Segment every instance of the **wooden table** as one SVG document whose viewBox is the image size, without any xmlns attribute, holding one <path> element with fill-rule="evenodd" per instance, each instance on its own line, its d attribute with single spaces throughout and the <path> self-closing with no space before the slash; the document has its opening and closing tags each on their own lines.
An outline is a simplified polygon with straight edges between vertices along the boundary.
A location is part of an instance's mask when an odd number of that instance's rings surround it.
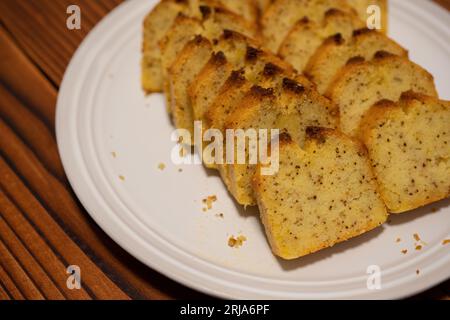
<svg viewBox="0 0 450 320">
<path fill-rule="evenodd" d="M 55 140 L 55 107 L 58 90 L 67 65 L 77 47 L 92 27 L 123 0 L 0 0 L 0 31 L 0 192 L 0 299 L 150 299 L 209 298 L 193 291 L 144 266 L 114 243 L 93 221 L 78 201 L 70 187 L 61 164 Z M 69 290 L 66 284 L 67 278 L 66 267 L 73 264 L 81 266 L 83 286 L 81 290 Z M 68 30 L 66 26 L 67 6 L 77 4 L 82 9 L 82 21 L 81 30 Z M 424 298 L 449 299 L 450 287 L 448 282 L 418 296 Z M 450 0 L 439 0 L 441 4 L 450 9 Z"/>
</svg>

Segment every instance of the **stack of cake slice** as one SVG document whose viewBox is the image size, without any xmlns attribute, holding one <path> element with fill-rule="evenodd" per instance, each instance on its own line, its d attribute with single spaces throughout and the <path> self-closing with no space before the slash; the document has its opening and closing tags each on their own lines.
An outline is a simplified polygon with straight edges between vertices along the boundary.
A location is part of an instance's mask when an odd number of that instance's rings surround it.
<svg viewBox="0 0 450 320">
<path fill-rule="evenodd" d="M 279 160 L 276 172 L 264 175 L 266 163 L 249 161 L 254 147 L 244 143 L 243 163 L 238 162 L 237 150 L 223 147 L 224 153 L 213 153 L 205 143 L 197 145 L 206 166 L 218 170 L 225 184 L 236 201 L 245 206 L 258 205 L 269 241 L 275 254 L 286 259 L 293 259 L 339 243 L 368 231 L 384 223 L 389 212 L 401 213 L 449 196 L 450 192 L 450 118 L 449 103 L 438 99 L 432 75 L 408 59 L 408 52 L 387 36 L 387 4 L 385 0 L 232 0 L 164 0 L 145 18 L 142 69 L 142 82 L 145 92 L 164 91 L 169 111 L 177 128 L 194 131 L 194 121 L 201 121 L 203 130 L 216 129 L 224 136 L 231 130 L 266 130 L 270 138 L 272 132 L 281 132 L 272 142 L 278 152 L 269 156 Z M 376 13 L 381 13 L 381 30 L 368 30 L 368 21 L 377 21 Z M 194 141 L 182 141 L 190 146 Z M 232 136 L 236 144 L 239 137 Z"/>
</svg>

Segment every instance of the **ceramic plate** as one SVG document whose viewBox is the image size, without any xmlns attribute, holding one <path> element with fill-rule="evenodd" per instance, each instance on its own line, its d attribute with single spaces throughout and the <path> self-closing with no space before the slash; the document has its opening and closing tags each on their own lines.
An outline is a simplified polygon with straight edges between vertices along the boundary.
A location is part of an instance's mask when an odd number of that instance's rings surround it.
<svg viewBox="0 0 450 320">
<path fill-rule="evenodd" d="M 450 201 L 446 200 L 404 215 L 391 217 L 389 223 L 374 231 L 330 249 L 293 261 L 283 261 L 272 255 L 255 209 L 245 210 L 233 201 L 216 173 L 205 169 L 200 165 L 175 165 L 170 159 L 176 143 L 170 139 L 174 128 L 166 112 L 163 95 L 144 96 L 140 84 L 141 27 L 144 16 L 156 2 L 151 0 L 133 0 L 124 3 L 108 15 L 86 38 L 74 56 L 66 72 L 59 95 L 57 110 L 57 136 L 59 148 L 67 175 L 79 199 L 98 224 L 122 247 L 150 267 L 187 286 L 218 297 L 253 299 L 347 299 L 400 298 L 422 291 L 450 277 L 450 245 L 443 245 L 443 240 L 450 238 Z M 421 0 L 412 1 L 392 0 L 390 7 L 390 33 L 393 38 L 410 50 L 411 58 L 426 68 L 435 76 L 438 89 L 442 98 L 449 99 L 450 69 L 450 14 L 429 1 Z M 381 290 L 370 290 L 367 285 L 371 265 L 381 270 Z M 243 235 L 248 239 L 239 249 L 228 247 L 228 237 Z M 218 197 L 212 208 L 204 213 L 202 199 L 214 195 Z M 422 250 L 415 250 L 414 234 L 418 234 L 424 243 Z"/>
</svg>

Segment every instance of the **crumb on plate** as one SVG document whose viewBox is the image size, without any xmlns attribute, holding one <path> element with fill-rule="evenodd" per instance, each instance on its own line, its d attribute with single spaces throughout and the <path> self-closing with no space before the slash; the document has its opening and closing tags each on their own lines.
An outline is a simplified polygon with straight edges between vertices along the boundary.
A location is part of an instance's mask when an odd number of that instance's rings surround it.
<svg viewBox="0 0 450 320">
<path fill-rule="evenodd" d="M 211 195 L 213 196 L 209 196 L 201 201 L 207 206 L 203 208 L 204 210 L 202 211 L 211 210 L 212 208 L 212 204 L 217 201 L 217 196 L 215 195 Z"/>
<path fill-rule="evenodd" d="M 407 251 L 409 250 L 405 249 L 400 252 L 403 252 L 401 253 L 405 255 L 409 252 Z"/>
<path fill-rule="evenodd" d="M 446 245 L 450 244 L 450 239 L 446 239 L 442 241 L 442 245 Z"/>
<path fill-rule="evenodd" d="M 119 175 L 119 179 L 123 181 L 125 181 L 125 177 L 123 175 Z"/>
<path fill-rule="evenodd" d="M 159 163 L 158 168 L 159 170 L 163 171 L 166 167 L 167 166 L 163 163 Z"/>
<path fill-rule="evenodd" d="M 236 238 L 233 236 L 231 236 L 228 240 L 228 246 L 232 248 L 238 248 L 242 246 L 243 244 L 247 239 L 245 236 L 241 235 Z"/>
</svg>

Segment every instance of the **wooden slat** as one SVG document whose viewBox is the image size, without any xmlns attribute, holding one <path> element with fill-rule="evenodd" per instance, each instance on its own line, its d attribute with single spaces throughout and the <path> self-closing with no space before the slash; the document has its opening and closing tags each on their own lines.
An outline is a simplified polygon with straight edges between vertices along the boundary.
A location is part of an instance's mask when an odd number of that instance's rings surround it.
<svg viewBox="0 0 450 320">
<path fill-rule="evenodd" d="M 3 268 L 1 264 L 0 265 L 0 278 L 2 286 L 7 293 L 10 298 L 11 296 L 11 299 L 18 300 L 22 300 L 25 298 L 24 297 L 18 288 L 10 277 Z"/>
<path fill-rule="evenodd" d="M 0 242 L 0 264 L 6 272 L 12 278 L 19 289 L 26 299 L 39 300 L 44 300 L 44 296 L 37 286 L 18 262 L 5 245 L 1 239 Z"/>
<path fill-rule="evenodd" d="M 0 10 L 5 27 L 14 37 L 22 48 L 26 51 L 29 56 L 50 79 L 57 85 L 59 85 L 69 60 L 81 41 L 90 29 L 105 15 L 113 8 L 118 5 L 121 1 L 64 0 L 40 0 L 39 2 L 27 1 L 4 0 L 0 2 Z M 81 30 L 68 30 L 66 26 L 66 20 L 68 16 L 66 12 L 67 7 L 72 4 L 79 5 L 81 12 Z M 55 7 L 59 9 L 57 13 Z"/>
<path fill-rule="evenodd" d="M 11 299 L 11 298 L 6 290 L 2 284 L 1 279 L 0 281 L 0 301 L 12 300 Z"/>
<path fill-rule="evenodd" d="M 57 300 L 65 299 L 61 292 L 40 265 L 15 234 L 13 230 L 9 226 L 1 215 L 0 217 L 0 239 L 14 257 L 40 290 L 46 299 L 59 299 Z"/>
<path fill-rule="evenodd" d="M 82 282 L 85 289 L 93 293 L 95 298 L 104 299 L 128 299 L 128 296 L 101 271 L 67 235 L 24 185 L 2 158 L 0 158 L 0 185 L 8 196 L 19 206 L 21 210 L 27 214 L 27 217 L 45 238 L 64 260 L 67 266 L 72 265 L 78 265 L 82 271 Z M 4 131 L 4 123 L 0 122 L 0 132 Z"/>
<path fill-rule="evenodd" d="M 63 221 L 66 228 L 70 229 L 72 233 L 94 252 L 96 256 L 100 258 L 104 264 L 109 266 L 123 283 L 129 283 L 131 290 L 136 290 L 141 295 L 148 298 L 166 299 L 178 295 L 187 297 L 195 295 L 192 291 L 181 286 L 155 272 L 148 269 L 126 253 L 99 229 L 79 206 L 74 197 L 65 184 L 50 174 L 35 155 L 21 140 L 2 119 L 0 125 L 0 134 L 4 139 L 0 139 L 0 149 L 8 160 L 27 182 L 27 186 L 38 196 L 40 201 L 57 217 L 59 221 Z M 29 205 L 27 198 L 21 197 L 23 205 Z"/>
<path fill-rule="evenodd" d="M 0 84 L 0 95 L 1 99 L 0 104 L 0 116 L 11 125 L 14 129 L 27 143 L 43 164 L 50 172 L 61 180 L 65 180 L 65 173 L 59 157 L 58 149 L 55 143 L 55 138 L 45 124 L 17 100 L 4 86 Z"/>
<path fill-rule="evenodd" d="M 0 27 L 0 60 L 0 81 L 22 101 L 36 114 L 43 120 L 53 133 L 55 118 L 55 111 L 57 92 L 55 88 L 49 83 L 36 66 L 32 64 L 22 51 L 18 48 L 14 41 L 6 33 L 3 27 Z M 26 81 L 26 87 L 24 84 Z"/>
<path fill-rule="evenodd" d="M 71 290 L 66 286 L 67 276 L 66 271 L 67 265 L 54 253 L 52 249 L 33 227 L 9 198 L 0 189 L 0 206 L 2 208 L 2 215 L 5 220 L 36 259 L 45 271 L 52 279 L 64 296 L 70 299 L 86 300 L 91 298 L 87 292 L 82 288 L 79 290 Z"/>
<path fill-rule="evenodd" d="M 450 0 L 433 0 L 437 3 L 443 7 L 450 11 Z"/>
</svg>

